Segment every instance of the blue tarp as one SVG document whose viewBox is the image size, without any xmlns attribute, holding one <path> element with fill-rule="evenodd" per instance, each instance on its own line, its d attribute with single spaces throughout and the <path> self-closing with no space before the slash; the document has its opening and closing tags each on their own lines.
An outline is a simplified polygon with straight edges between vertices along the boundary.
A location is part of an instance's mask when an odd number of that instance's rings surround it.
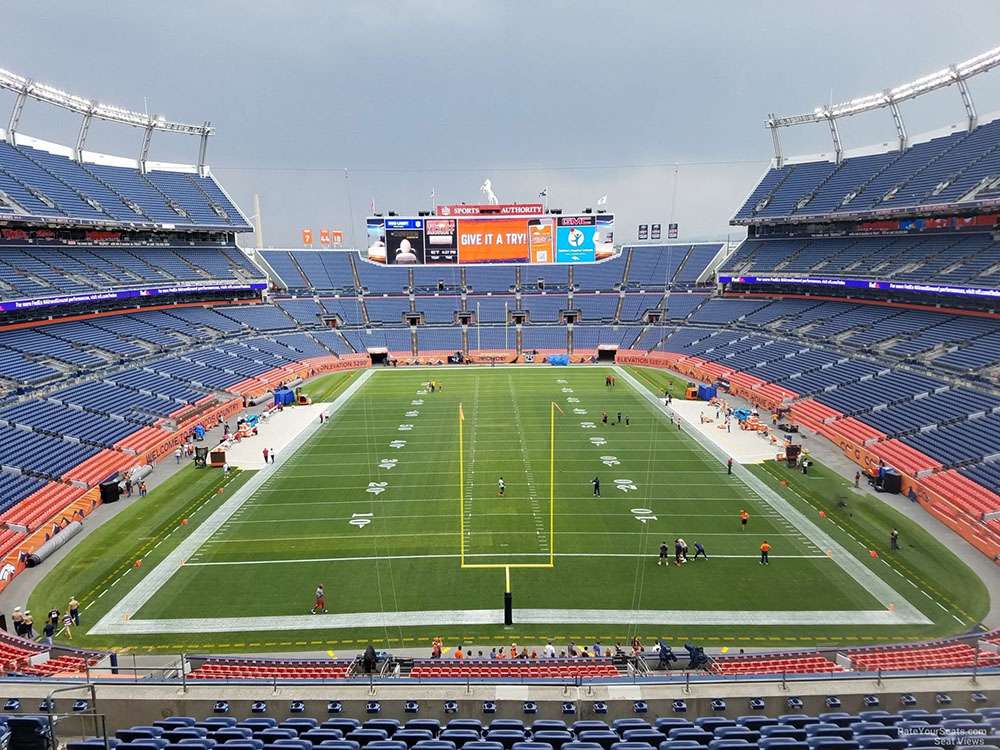
<svg viewBox="0 0 1000 750">
<path fill-rule="evenodd" d="M 293 405 L 295 402 L 295 394 L 291 389 L 285 388 L 274 391 L 274 406 L 282 406 Z"/>
<path fill-rule="evenodd" d="M 565 353 L 560 355 L 552 355 L 548 357 L 548 361 L 551 365 L 556 366 L 567 366 L 569 363 L 569 357 Z"/>
<path fill-rule="evenodd" d="M 716 396 L 717 391 L 715 386 L 699 385 L 698 388 L 698 399 L 704 401 L 709 401 Z"/>
</svg>

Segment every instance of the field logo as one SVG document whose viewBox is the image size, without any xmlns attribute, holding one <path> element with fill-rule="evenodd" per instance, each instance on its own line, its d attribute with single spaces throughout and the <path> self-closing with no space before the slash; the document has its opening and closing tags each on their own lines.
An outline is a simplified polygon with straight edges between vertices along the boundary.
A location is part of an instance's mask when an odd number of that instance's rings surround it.
<svg viewBox="0 0 1000 750">
<path fill-rule="evenodd" d="M 588 413 L 586 409 L 579 408 L 575 408 L 573 411 L 574 414 L 579 415 L 585 415 Z"/>
<path fill-rule="evenodd" d="M 616 456 L 610 455 L 605 455 L 600 457 L 601 462 L 610 467 L 613 466 L 621 464 L 619 460 Z"/>
<path fill-rule="evenodd" d="M 629 510 L 633 514 L 634 518 L 644 524 L 650 521 L 654 521 L 658 520 L 656 515 L 654 515 L 652 510 L 647 508 L 633 508 Z"/>
<path fill-rule="evenodd" d="M 419 411 L 417 410 L 411 410 L 406 412 L 404 416 L 410 418 L 419 416 Z"/>
<path fill-rule="evenodd" d="M 580 402 L 579 398 L 573 397 L 569 397 L 566 399 L 567 403 L 580 403 Z"/>
<path fill-rule="evenodd" d="M 580 423 L 581 428 L 586 429 L 596 429 L 596 424 L 590 421 L 585 421 Z"/>
<path fill-rule="evenodd" d="M 556 382 L 558 384 L 567 384 L 568 381 L 560 378 L 561 379 L 557 379 Z"/>
<path fill-rule="evenodd" d="M 389 443 L 389 447 L 396 449 L 400 449 L 406 446 L 406 440 L 396 439 Z"/>
<path fill-rule="evenodd" d="M 349 524 L 356 527 L 361 528 L 371 523 L 374 515 L 373 513 L 352 513 L 352 519 L 349 520 Z"/>
<path fill-rule="evenodd" d="M 413 428 L 413 424 L 400 424 L 398 430 L 399 431 L 411 431 Z"/>
<path fill-rule="evenodd" d="M 388 486 L 388 482 L 369 482 L 366 492 L 376 495 L 376 496 L 380 494 L 385 491 Z"/>
<path fill-rule="evenodd" d="M 423 404 L 425 402 L 421 399 L 415 399 L 411 401 L 411 405 L 415 406 L 419 406 Z"/>
<path fill-rule="evenodd" d="M 568 387 L 563 387 L 561 390 L 562 393 L 572 393 L 574 392 L 572 388 Z"/>
<path fill-rule="evenodd" d="M 614 479 L 614 484 L 618 490 L 627 493 L 639 489 L 632 479 Z"/>
<path fill-rule="evenodd" d="M 382 458 L 377 467 L 388 470 L 394 469 L 398 462 L 398 459 L 392 458 Z"/>
<path fill-rule="evenodd" d="M 607 444 L 607 440 L 603 437 L 596 436 L 590 438 L 590 442 L 595 446 L 603 446 Z"/>
</svg>

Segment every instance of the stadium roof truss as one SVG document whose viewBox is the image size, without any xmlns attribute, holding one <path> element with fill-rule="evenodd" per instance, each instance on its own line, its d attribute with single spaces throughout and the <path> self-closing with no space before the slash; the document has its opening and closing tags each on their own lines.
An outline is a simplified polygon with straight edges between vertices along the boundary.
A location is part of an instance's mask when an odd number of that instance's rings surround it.
<svg viewBox="0 0 1000 750">
<path fill-rule="evenodd" d="M 163 115 L 151 115 L 93 101 L 29 79 L 0 68 L 0 88 L 14 92 L 16 97 L 8 123 L 7 138 L 13 141 L 27 98 L 62 108 L 81 115 L 82 119 L 74 150 L 74 159 L 81 161 L 91 123 L 94 118 L 142 129 L 143 135 L 138 160 L 141 171 L 145 172 L 152 135 L 156 131 L 198 136 L 200 143 L 197 165 L 200 174 L 204 175 L 208 137 L 215 133 L 215 128 L 207 121 L 201 124 L 191 124 L 167 120 Z"/>
<path fill-rule="evenodd" d="M 986 72 L 1000 65 L 1000 47 L 996 47 L 975 57 L 896 87 L 841 103 L 818 107 L 810 113 L 781 117 L 771 114 L 764 124 L 771 132 L 777 168 L 783 166 L 783 158 L 779 134 L 779 128 L 826 122 L 829 126 L 837 163 L 842 162 L 843 150 L 837 125 L 839 119 L 875 110 L 888 108 L 893 118 L 900 150 L 904 150 L 909 143 L 904 121 L 898 105 L 904 101 L 921 96 L 932 91 L 954 85 L 958 87 L 964 108 L 968 130 L 973 130 L 977 124 L 977 113 L 966 81 L 973 76 Z"/>
</svg>

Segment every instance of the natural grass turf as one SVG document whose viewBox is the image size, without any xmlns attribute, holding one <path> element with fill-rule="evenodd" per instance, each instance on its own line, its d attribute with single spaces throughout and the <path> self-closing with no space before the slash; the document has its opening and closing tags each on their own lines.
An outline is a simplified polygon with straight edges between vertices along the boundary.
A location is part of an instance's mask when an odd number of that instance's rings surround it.
<svg viewBox="0 0 1000 750">
<path fill-rule="evenodd" d="M 316 583 L 326 584 L 330 612 L 399 611 L 411 609 L 499 608 L 503 589 L 503 570 L 460 570 L 458 557 L 343 561 L 328 558 L 459 554 L 457 404 L 465 412 L 466 543 L 470 561 L 540 561 L 548 553 L 549 403 L 556 399 L 565 413 L 556 424 L 555 569 L 512 571 L 515 606 L 680 609 L 870 609 L 878 606 L 865 591 L 804 539 L 786 534 L 768 508 L 620 379 L 616 390 L 604 388 L 605 368 L 380 371 L 244 506 L 245 512 L 222 529 L 135 616 L 144 618 L 306 614 Z M 160 635 L 114 639 L 142 648 L 252 651 L 358 647 L 371 640 L 387 646 L 413 646 L 439 633 L 450 640 L 483 645 L 510 640 L 537 642 L 547 638 L 614 641 L 632 636 L 698 639 L 709 645 L 795 645 L 902 640 L 941 635 L 962 629 L 956 621 L 855 544 L 859 556 L 936 622 L 927 627 L 686 627 L 564 625 L 407 628 L 210 635 Z M 985 610 L 983 585 L 955 558 L 950 575 L 938 583 L 928 562 L 946 553 L 931 539 L 919 541 L 928 559 L 912 559 L 914 570 L 954 596 L 945 605 L 974 619 Z M 40 610 L 83 590 L 79 582 L 113 580 L 122 563 L 104 566 L 98 549 L 47 576 L 31 603 Z M 678 536 L 703 542 L 714 559 L 666 569 L 655 565 L 656 548 Z M 793 474 L 782 494 L 802 506 L 829 492 L 829 487 L 797 482 Z M 335 373 L 308 384 L 308 391 L 330 399 L 350 379 Z M 635 369 L 657 394 L 686 383 L 663 372 Z M 767 569 L 756 564 L 756 547 L 765 536 L 775 545 L 775 559 Z M 752 513 L 751 531 L 740 535 L 735 517 L 741 506 Z M 631 427 L 601 424 L 602 409 L 615 421 L 618 410 L 631 417 Z M 432 376 L 446 387 L 441 393 L 417 395 L 422 383 Z M 613 478 L 631 478 L 637 488 L 626 493 L 613 488 Z M 349 524 L 354 512 L 375 514 L 363 529 Z M 658 520 L 642 524 L 631 510 L 651 508 Z M 593 499 L 589 480 L 600 475 L 604 498 Z M 194 490 L 180 480 L 174 489 L 179 504 Z M 968 598 L 959 582 L 975 580 L 979 595 Z M 905 542 L 919 538 L 900 518 L 897 522 Z M 502 474 L 508 484 L 505 498 L 496 497 L 496 479 Z M 111 538 L 128 537 L 129 521 L 123 519 Z M 105 598 L 121 595 L 132 583 L 129 576 Z M 265 564 L 204 566 L 197 563 L 254 561 Z M 820 554 L 818 559 L 781 559 L 782 554 Z M 383 492 L 367 493 L 369 482 L 387 482 Z M 83 639 L 90 645 L 108 645 L 107 638 Z M 395 438 L 408 441 L 403 449 L 388 447 Z M 90 622 L 102 611 L 98 605 L 85 614 Z M 606 445 L 592 446 L 590 437 L 604 437 Z M 379 467 L 385 458 L 398 461 L 392 468 Z M 598 552 L 636 557 L 590 557 Z"/>
</svg>

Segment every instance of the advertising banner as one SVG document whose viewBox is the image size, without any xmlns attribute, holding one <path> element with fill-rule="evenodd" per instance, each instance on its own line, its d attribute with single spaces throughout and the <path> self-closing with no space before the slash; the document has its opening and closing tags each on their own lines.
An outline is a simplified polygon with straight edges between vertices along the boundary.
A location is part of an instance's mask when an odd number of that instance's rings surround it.
<svg viewBox="0 0 1000 750">
<path fill-rule="evenodd" d="M 425 223 L 425 260 L 426 264 L 454 263 L 458 262 L 457 227 L 457 219 L 446 219 L 428 218 Z"/>
<path fill-rule="evenodd" d="M 533 218 L 528 220 L 529 243 L 532 263 L 550 263 L 554 261 L 553 248 L 553 222 L 550 217 Z"/>
<path fill-rule="evenodd" d="M 425 263 L 424 219 L 398 218 L 385 218 L 385 263 L 392 265 L 416 265 Z"/>
<path fill-rule="evenodd" d="M 459 263 L 527 262 L 529 258 L 527 219 L 521 218 L 477 218 L 460 220 L 458 235 Z"/>
</svg>

